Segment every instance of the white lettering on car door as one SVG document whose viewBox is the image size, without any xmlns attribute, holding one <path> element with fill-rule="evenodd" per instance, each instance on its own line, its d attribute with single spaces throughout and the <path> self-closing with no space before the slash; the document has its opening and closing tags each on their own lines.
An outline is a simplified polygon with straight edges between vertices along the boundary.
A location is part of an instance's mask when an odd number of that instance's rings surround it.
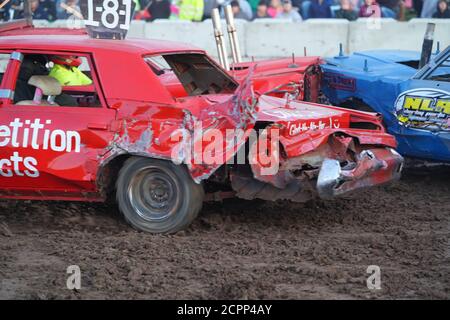
<svg viewBox="0 0 450 320">
<path fill-rule="evenodd" d="M 16 118 L 8 124 L 0 124 L 0 148 L 8 147 L 11 149 L 21 148 L 25 149 L 30 148 L 36 150 L 51 150 L 57 152 L 64 152 L 68 153 L 72 152 L 79 153 L 81 146 L 81 137 L 79 133 L 75 131 L 67 131 L 59 129 L 51 129 L 48 127 L 52 124 L 52 120 L 42 120 L 38 118 L 32 120 Z M 39 178 L 38 161 L 33 157 L 20 154 L 15 150 L 9 158 L 0 159 L 0 175 L 4 177 L 25 176 L 32 178 Z"/>
</svg>

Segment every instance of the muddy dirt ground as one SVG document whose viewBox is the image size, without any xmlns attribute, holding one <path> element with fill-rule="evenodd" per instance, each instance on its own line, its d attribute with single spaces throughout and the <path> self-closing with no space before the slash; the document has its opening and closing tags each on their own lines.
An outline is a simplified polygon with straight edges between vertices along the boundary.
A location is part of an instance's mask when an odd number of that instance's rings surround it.
<svg viewBox="0 0 450 320">
<path fill-rule="evenodd" d="M 316 201 L 303 204 L 281 203 L 243 203 L 239 202 L 206 205 L 199 217 L 188 230 L 169 236 L 147 234 L 135 231 L 126 225 L 112 207 L 100 204 L 0 201 L 0 298 L 61 299 L 181 298 L 242 299 L 329 298 L 333 299 L 386 298 L 450 298 L 450 167 L 421 170 L 408 170 L 398 184 L 364 192 L 354 199 L 341 199 L 328 202 Z M 67 270 L 68 265 L 78 265 L 81 269 L 81 291 L 71 291 L 66 288 Z M 369 290 L 366 285 L 368 265 L 378 265 L 381 269 L 381 290 Z"/>
</svg>

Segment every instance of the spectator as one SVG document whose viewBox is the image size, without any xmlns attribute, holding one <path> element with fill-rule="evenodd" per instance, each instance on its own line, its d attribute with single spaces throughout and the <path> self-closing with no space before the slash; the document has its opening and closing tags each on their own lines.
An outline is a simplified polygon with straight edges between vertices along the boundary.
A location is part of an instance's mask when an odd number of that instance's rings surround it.
<svg viewBox="0 0 450 320">
<path fill-rule="evenodd" d="M 237 0 L 239 4 L 239 6 L 242 12 L 245 16 L 246 18 L 244 19 L 249 21 L 252 20 L 253 16 L 253 13 L 250 5 L 248 1 L 246 0 Z"/>
<path fill-rule="evenodd" d="M 331 7 L 331 1 L 327 0 L 313 0 L 311 3 L 309 10 L 309 15 L 308 13 L 309 18 L 331 18 L 331 10 L 330 5 Z"/>
<path fill-rule="evenodd" d="M 352 4 L 350 0 L 340 0 L 340 7 L 335 13 L 335 17 L 339 19 L 346 19 L 350 21 L 353 21 L 357 19 L 358 15 L 353 9 L 353 8 Z"/>
<path fill-rule="evenodd" d="M 450 11 L 448 7 L 448 4 L 446 0 L 439 0 L 438 4 L 437 5 L 437 10 L 433 15 L 432 17 L 435 18 L 445 18 L 449 19 L 450 17 Z"/>
<path fill-rule="evenodd" d="M 39 12 L 43 12 L 40 7 L 40 1 L 38 0 L 29 0 L 30 2 L 30 7 L 32 15 L 34 19 L 46 19 L 47 17 L 44 18 L 40 16 L 43 15 Z"/>
<path fill-rule="evenodd" d="M 56 9 L 55 2 L 50 0 L 30 0 L 30 6 L 33 19 L 40 20 L 46 20 L 51 21 L 51 22 L 56 20 Z M 23 10 L 22 12 L 18 14 L 17 18 L 23 18 Z"/>
<path fill-rule="evenodd" d="M 67 0 L 59 2 L 59 4 L 62 10 L 59 10 L 57 14 L 57 18 L 60 19 L 67 19 L 73 15 L 75 11 L 76 12 L 80 13 L 80 8 L 78 5 L 78 0 Z"/>
<path fill-rule="evenodd" d="M 241 7 L 239 1 L 235 0 L 233 0 L 230 5 L 231 5 L 232 10 L 234 18 L 239 19 L 241 19 L 249 21 L 251 20 L 251 16 L 250 18 L 245 12 L 241 10 Z"/>
<path fill-rule="evenodd" d="M 133 0 L 136 4 L 134 11 L 134 14 L 133 19 L 137 20 L 141 20 L 150 21 L 151 17 L 149 10 L 150 5 L 153 3 L 153 0 Z"/>
<path fill-rule="evenodd" d="M 417 17 L 420 17 L 421 15 L 421 13 L 423 5 L 423 0 L 413 0 L 413 7 Z"/>
<path fill-rule="evenodd" d="M 282 0 L 282 12 L 278 13 L 276 16 L 277 19 L 288 19 L 294 22 L 299 22 L 303 21 L 301 16 L 295 8 L 294 10 L 292 4 L 291 0 Z"/>
<path fill-rule="evenodd" d="M 421 15 L 420 17 L 423 18 L 432 18 L 433 15 L 436 11 L 438 0 L 423 0 L 423 3 Z"/>
<path fill-rule="evenodd" d="M 312 1 L 313 0 L 294 0 L 293 3 L 294 6 L 299 8 L 299 10 L 303 19 L 305 20 L 309 19 L 309 12 Z"/>
<path fill-rule="evenodd" d="M 351 7 L 357 12 L 358 12 L 360 5 L 363 1 L 357 0 L 350 0 Z"/>
<path fill-rule="evenodd" d="M 379 5 L 376 1 L 377 0 L 364 0 L 364 3 L 360 8 L 358 17 L 365 17 L 380 18 L 381 16 L 381 9 Z"/>
<path fill-rule="evenodd" d="M 378 0 L 378 2 L 381 8 L 382 15 L 383 17 L 397 19 L 398 15 L 399 17 L 401 3 L 400 5 L 401 0 Z"/>
<path fill-rule="evenodd" d="M 251 8 L 253 13 L 256 13 L 258 5 L 259 5 L 260 0 L 248 0 L 248 2 Z"/>
<path fill-rule="evenodd" d="M 150 16 L 149 21 L 153 21 L 157 19 L 167 19 L 170 17 L 171 13 L 171 4 L 170 0 L 152 0 L 152 1 L 147 9 Z"/>
<path fill-rule="evenodd" d="M 277 16 L 277 14 L 281 13 L 283 10 L 280 0 L 270 0 L 270 3 L 267 11 L 269 16 L 273 18 Z"/>
<path fill-rule="evenodd" d="M 54 3 L 55 1 L 56 15 L 59 20 L 61 18 L 59 18 L 62 13 L 66 11 L 65 10 L 61 5 L 65 2 L 67 1 L 64 0 L 55 0 Z"/>
<path fill-rule="evenodd" d="M 2 8 L 0 10 L 0 21 L 8 21 L 10 18 L 10 16 L 11 2 L 7 2 L 9 3 L 4 3 Z M 0 2 L 1 5 L 3 3 L 1 2 Z"/>
<path fill-rule="evenodd" d="M 268 6 L 266 0 L 261 0 L 258 4 L 258 6 L 255 14 L 254 19 L 267 18 L 271 18 L 271 16 L 269 16 L 267 10 L 268 10 Z"/>
<path fill-rule="evenodd" d="M 56 20 L 57 19 L 56 8 L 56 4 L 54 0 L 39 0 L 40 4 L 41 5 L 39 5 L 42 11 L 44 11 L 46 16 L 47 16 L 47 20 L 51 22 Z"/>
<path fill-rule="evenodd" d="M 222 0 L 204 0 L 204 7 L 203 20 L 211 18 L 211 13 L 214 8 L 218 8 L 219 6 L 219 2 L 221 3 L 224 1 Z"/>
<path fill-rule="evenodd" d="M 291 0 L 293 7 L 299 9 L 301 8 L 301 3 L 302 5 L 303 0 Z"/>
<path fill-rule="evenodd" d="M 179 10 L 179 19 L 183 20 L 194 21 L 201 21 L 203 17 L 204 4 L 203 0 L 179 0 L 178 4 Z"/>
<path fill-rule="evenodd" d="M 135 6 L 134 11 L 137 12 L 142 10 L 142 6 L 143 2 L 142 4 L 143 1 L 139 0 L 130 0 L 135 3 Z"/>
<path fill-rule="evenodd" d="M 23 1 L 21 0 L 13 0 L 6 4 L 7 5 L 3 8 L 5 9 L 9 7 L 9 9 L 7 13 L 5 13 L 5 17 L 9 19 L 9 20 L 14 19 L 18 19 L 23 18 Z"/>
</svg>

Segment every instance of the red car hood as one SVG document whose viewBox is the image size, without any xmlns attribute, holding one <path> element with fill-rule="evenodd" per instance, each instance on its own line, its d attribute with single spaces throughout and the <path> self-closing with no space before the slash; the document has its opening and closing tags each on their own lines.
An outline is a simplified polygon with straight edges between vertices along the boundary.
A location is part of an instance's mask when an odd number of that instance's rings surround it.
<svg viewBox="0 0 450 320">
<path fill-rule="evenodd" d="M 253 77 L 259 77 L 277 74 L 282 74 L 296 72 L 304 73 L 308 67 L 315 64 L 319 64 L 321 62 L 320 58 L 316 56 L 311 56 L 313 57 L 287 58 L 270 60 L 266 60 L 253 62 L 245 62 L 238 64 L 232 66 L 237 69 L 231 71 L 231 74 L 239 80 L 245 77 L 248 73 L 248 69 L 253 66 L 256 66 Z"/>
<path fill-rule="evenodd" d="M 228 72 L 239 82 L 243 82 L 249 74 L 249 70 L 253 70 L 251 76 L 255 92 L 262 94 L 278 87 L 292 83 L 299 83 L 303 80 L 306 70 L 312 66 L 321 64 L 321 59 L 318 57 L 303 57 L 299 58 L 289 58 L 270 60 L 266 60 L 254 62 L 245 62 L 233 65 L 234 69 Z M 174 73 L 167 70 L 164 74 L 160 75 L 160 79 L 165 86 L 174 97 L 186 97 L 187 95 L 183 87 Z"/>
<path fill-rule="evenodd" d="M 230 73 L 234 77 L 241 82 L 248 74 L 249 68 L 254 68 L 252 79 L 255 92 L 262 94 L 269 94 L 272 96 L 282 97 L 288 92 L 295 96 L 297 100 L 317 101 L 318 91 L 320 80 L 320 76 L 317 72 L 321 61 L 320 57 L 299 57 L 270 60 L 265 60 L 254 62 L 247 62 L 234 65 Z M 305 97 L 305 81 L 309 83 L 307 85 L 309 88 L 308 97 Z"/>
</svg>

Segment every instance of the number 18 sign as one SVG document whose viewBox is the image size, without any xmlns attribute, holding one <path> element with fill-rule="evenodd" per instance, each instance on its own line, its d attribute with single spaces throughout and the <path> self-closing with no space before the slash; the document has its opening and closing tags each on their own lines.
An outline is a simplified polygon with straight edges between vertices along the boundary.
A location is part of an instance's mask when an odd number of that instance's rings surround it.
<svg viewBox="0 0 450 320">
<path fill-rule="evenodd" d="M 85 25 L 89 35 L 94 38 L 109 39 L 124 39 L 129 29 L 131 19 L 134 13 L 135 3 L 133 0 L 82 0 L 80 3 L 80 9 L 82 14 L 85 19 Z"/>
</svg>

